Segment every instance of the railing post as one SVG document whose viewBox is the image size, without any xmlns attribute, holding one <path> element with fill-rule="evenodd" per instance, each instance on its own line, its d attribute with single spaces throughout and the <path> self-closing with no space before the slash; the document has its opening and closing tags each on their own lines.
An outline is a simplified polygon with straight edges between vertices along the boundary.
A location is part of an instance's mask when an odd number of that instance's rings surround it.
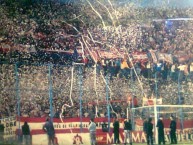
<svg viewBox="0 0 193 145">
<path fill-rule="evenodd" d="M 107 109 L 107 114 L 108 116 L 107 115 L 108 119 L 108 132 L 110 132 L 110 111 L 109 98 L 109 75 L 108 74 L 105 76 L 106 80 L 106 95 Z"/>
<path fill-rule="evenodd" d="M 15 70 L 14 68 L 15 74 L 15 79 L 16 83 L 15 88 L 17 100 L 17 114 L 18 128 L 18 133 L 17 131 L 18 135 L 17 133 L 18 137 L 18 141 L 21 142 L 21 132 L 20 117 L 20 93 L 19 78 L 19 71 L 18 70 L 19 64 L 18 61 L 15 65 Z"/>
<path fill-rule="evenodd" d="M 82 86 L 82 78 L 83 80 L 82 71 L 82 66 L 81 65 L 77 66 L 79 67 L 79 103 L 80 107 L 79 111 L 80 115 L 80 132 L 82 132 L 82 93 L 83 95 Z"/>
<path fill-rule="evenodd" d="M 48 71 L 49 75 L 48 73 L 49 88 L 49 96 L 50 110 L 50 117 L 53 122 L 53 108 L 52 103 L 53 105 L 52 101 L 53 103 L 53 95 L 52 82 L 52 64 L 49 64 L 48 67 Z"/>
</svg>

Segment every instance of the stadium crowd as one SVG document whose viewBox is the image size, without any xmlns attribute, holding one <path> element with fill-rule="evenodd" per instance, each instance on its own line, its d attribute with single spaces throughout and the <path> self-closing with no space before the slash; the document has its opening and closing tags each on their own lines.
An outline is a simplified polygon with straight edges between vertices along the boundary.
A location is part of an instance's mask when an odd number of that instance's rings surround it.
<svg viewBox="0 0 193 145">
<path fill-rule="evenodd" d="M 0 6 L 1 16 L 0 25 L 1 57 L 10 58 L 15 51 L 26 57 L 40 53 L 56 53 L 57 60 L 64 64 L 66 60 L 62 52 L 70 52 L 76 60 L 79 54 L 74 55 L 77 49 L 86 49 L 85 53 L 82 54 L 81 59 L 86 57 L 91 65 L 87 65 L 83 69 L 83 112 L 84 116 L 103 116 L 107 115 L 105 100 L 106 93 L 105 88 L 105 77 L 108 73 L 110 77 L 109 90 L 112 108 L 111 107 L 112 117 L 114 111 L 123 117 L 126 115 L 126 108 L 129 102 L 128 96 L 132 95 L 137 96 L 138 102 L 135 106 L 142 105 L 142 98 L 144 95 L 149 98 L 156 95 L 163 98 L 163 104 L 181 104 L 178 101 L 178 91 L 182 92 L 182 96 L 185 100 L 185 104 L 192 104 L 191 98 L 193 94 L 192 89 L 193 71 L 192 26 L 193 24 L 191 20 L 186 20 L 180 18 L 192 18 L 193 12 L 191 8 L 178 9 L 176 8 L 139 8 L 134 5 L 128 4 L 114 9 L 108 5 L 107 9 L 111 10 L 112 18 L 106 9 L 98 3 L 93 4 L 98 12 L 102 16 L 106 26 L 101 25 L 101 21 L 90 5 L 86 5 L 81 3 L 72 5 L 53 3 L 39 3 L 31 4 L 21 8 L 5 3 Z M 19 82 L 21 101 L 20 115 L 27 117 L 41 117 L 50 115 L 49 104 L 48 89 L 49 83 L 47 73 L 49 69 L 45 66 L 21 66 L 19 68 Z M 80 115 L 79 106 L 79 95 L 78 68 L 75 69 L 74 78 L 70 77 L 72 65 L 67 67 L 58 66 L 53 68 L 52 76 L 53 82 L 53 98 L 54 116 L 59 118 L 64 104 L 73 105 L 69 97 L 71 78 L 73 81 L 72 97 L 74 106 L 70 107 L 65 106 L 63 116 L 66 117 L 76 117 Z M 18 88 L 15 89 L 15 74 L 13 65 L 6 65 L 2 64 L 1 71 L 1 97 L 0 118 L 17 114 L 17 96 L 15 92 Z M 94 59 L 90 52 L 95 50 L 116 51 L 120 57 L 113 59 L 106 58 L 98 59 Z M 172 54 L 172 61 L 160 60 L 154 61 L 149 52 L 151 50 L 163 53 Z M 132 61 L 127 57 L 127 53 L 131 54 L 135 51 L 148 54 L 148 60 L 144 61 Z M 96 69 L 97 75 L 93 74 L 95 66 L 93 62 L 97 62 Z M 55 60 L 46 58 L 48 62 L 56 62 Z M 38 61 L 42 60 L 42 57 L 38 58 L 32 57 Z M 158 90 L 156 91 L 156 83 L 157 81 Z M 96 84 L 91 81 L 96 79 Z M 179 83 L 182 88 L 179 90 Z M 172 18 L 178 18 L 173 21 Z M 97 100 L 92 102 L 89 100 Z"/>
</svg>

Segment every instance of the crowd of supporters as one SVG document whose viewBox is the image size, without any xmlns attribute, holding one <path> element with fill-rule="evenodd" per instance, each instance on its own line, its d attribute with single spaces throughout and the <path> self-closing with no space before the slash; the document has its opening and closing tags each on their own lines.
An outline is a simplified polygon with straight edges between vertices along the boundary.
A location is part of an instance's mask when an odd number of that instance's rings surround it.
<svg viewBox="0 0 193 145">
<path fill-rule="evenodd" d="M 105 76 L 109 75 L 109 98 L 112 102 L 111 113 L 112 117 L 116 113 L 123 117 L 126 115 L 126 109 L 129 103 L 128 97 L 132 95 L 137 96 L 138 105 L 142 105 L 142 97 L 146 96 L 149 98 L 157 95 L 163 98 L 163 104 L 180 104 L 178 100 L 178 92 L 180 91 L 187 104 L 192 104 L 191 98 L 193 93 L 191 89 L 193 77 L 193 70 L 192 27 L 193 21 L 189 20 L 180 20 L 179 18 L 192 18 L 193 12 L 191 8 L 185 8 L 181 9 L 173 8 L 139 8 L 134 5 L 129 4 L 119 7 L 114 8 L 109 5 L 107 7 L 111 13 L 113 18 L 112 19 L 106 8 L 97 3 L 93 4 L 95 8 L 103 18 L 105 25 L 101 21 L 99 17 L 90 6 L 82 3 L 71 5 L 56 3 L 40 3 L 30 4 L 21 8 L 16 5 L 8 3 L 3 3 L 0 7 L 1 14 L 0 29 L 1 59 L 10 60 L 14 52 L 21 53 L 24 58 L 29 56 L 29 58 L 50 62 L 61 62 L 61 64 L 66 64 L 66 57 L 62 52 L 67 52 L 74 53 L 78 48 L 85 52 L 81 54 L 81 59 L 87 58 L 89 63 L 83 68 L 83 112 L 84 116 L 107 116 L 106 105 Z M 16 114 L 18 105 L 18 96 L 20 96 L 20 115 L 27 117 L 41 117 L 50 115 L 49 104 L 49 95 L 48 66 L 43 66 L 23 65 L 19 66 L 19 82 L 15 78 L 14 65 L 2 65 L 1 70 L 1 102 L 0 113 L 1 117 L 11 116 Z M 62 112 L 63 117 L 76 117 L 80 115 L 79 104 L 79 81 L 78 68 L 75 69 L 73 80 L 70 75 L 72 71 L 71 67 L 56 66 L 53 70 L 52 74 L 53 84 L 53 100 L 54 116 L 58 118 Z M 135 51 L 149 54 L 149 50 L 154 50 L 175 56 L 172 63 L 162 60 L 155 62 L 150 56 L 147 61 L 131 61 L 125 54 L 130 54 Z M 120 54 L 120 58 L 113 59 L 105 58 L 95 60 L 89 51 L 94 51 L 100 50 L 124 52 L 124 55 Z M 71 78 L 73 82 L 72 98 L 74 105 L 73 107 L 69 96 L 71 88 Z M 45 57 L 45 53 L 49 57 L 51 53 L 57 54 L 52 59 Z M 38 55 L 43 52 L 43 58 L 30 55 Z M 19 83 L 19 93 L 15 85 Z M 96 77 L 94 71 L 95 67 L 94 62 L 96 63 Z M 178 20 L 172 21 L 171 18 L 178 18 Z M 76 62 L 78 56 L 75 55 Z"/>
</svg>

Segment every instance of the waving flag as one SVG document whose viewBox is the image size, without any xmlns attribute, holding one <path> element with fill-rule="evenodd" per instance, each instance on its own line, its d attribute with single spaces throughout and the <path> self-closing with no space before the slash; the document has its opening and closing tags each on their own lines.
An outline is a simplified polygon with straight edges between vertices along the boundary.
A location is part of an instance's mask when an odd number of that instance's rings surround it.
<svg viewBox="0 0 193 145">
<path fill-rule="evenodd" d="M 148 57 L 146 52 L 134 51 L 132 54 L 132 55 L 134 62 L 147 62 L 148 61 Z"/>
<path fill-rule="evenodd" d="M 156 54 L 156 51 L 154 50 L 149 50 L 150 53 L 152 58 L 153 62 L 156 63 L 158 62 Z"/>
<path fill-rule="evenodd" d="M 164 53 L 156 52 L 157 58 L 158 60 L 162 60 L 166 62 L 168 62 L 172 64 L 173 64 L 173 58 L 171 54 Z"/>
</svg>

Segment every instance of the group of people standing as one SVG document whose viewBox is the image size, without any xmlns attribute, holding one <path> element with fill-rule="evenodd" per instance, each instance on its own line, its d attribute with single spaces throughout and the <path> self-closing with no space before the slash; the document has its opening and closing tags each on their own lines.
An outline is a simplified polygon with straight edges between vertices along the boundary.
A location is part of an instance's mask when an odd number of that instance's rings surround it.
<svg viewBox="0 0 193 145">
<path fill-rule="evenodd" d="M 160 145 L 161 143 L 165 144 L 164 131 L 164 126 L 163 119 L 164 118 L 160 117 L 157 124 L 158 132 L 158 144 Z M 170 138 L 171 144 L 177 144 L 176 129 L 176 122 L 173 116 L 171 116 L 170 119 L 171 120 L 170 124 L 169 128 L 170 126 Z"/>
<path fill-rule="evenodd" d="M 125 119 L 123 123 L 124 135 L 124 144 L 126 145 L 128 143 L 131 145 L 132 145 L 132 134 L 131 136 L 132 127 L 131 120 L 129 119 Z M 90 141 L 91 145 L 96 145 L 96 124 L 94 123 L 94 119 L 91 119 L 89 125 L 88 129 L 90 134 Z M 113 128 L 114 140 L 114 144 L 118 144 L 120 143 L 119 136 L 120 124 L 118 118 L 115 118 L 115 119 L 113 123 Z M 128 141 L 129 138 L 129 143 Z"/>
<path fill-rule="evenodd" d="M 143 130 L 146 135 L 147 143 L 147 145 L 153 145 L 154 142 L 153 131 L 154 126 L 153 128 L 152 118 L 147 118 L 149 119 L 145 119 L 143 126 Z M 50 118 L 48 118 L 43 126 L 43 130 L 47 133 L 48 137 L 48 145 L 55 144 L 55 132 L 54 128 L 53 123 Z M 127 118 L 128 119 L 125 119 L 123 123 L 124 135 L 124 143 L 125 145 L 128 143 L 131 145 L 132 145 L 132 125 L 131 120 Z M 161 117 L 159 117 L 158 121 L 156 125 L 156 126 L 158 130 L 158 145 L 161 145 L 161 143 L 165 144 L 164 127 L 163 118 Z M 88 128 L 90 135 L 90 141 L 91 145 L 96 145 L 96 124 L 94 121 L 94 119 L 91 119 L 89 124 Z M 170 119 L 171 119 L 170 126 L 170 138 L 171 144 L 177 144 L 176 131 L 176 122 L 173 116 L 171 116 Z M 120 124 L 118 118 L 115 118 L 113 124 L 114 144 L 118 144 L 120 143 L 119 136 Z M 30 130 L 29 126 L 26 121 L 22 127 L 22 131 L 24 138 L 24 144 L 30 144 L 29 139 L 30 134 Z"/>
<path fill-rule="evenodd" d="M 132 127 L 131 120 L 127 118 L 128 119 L 125 119 L 123 123 L 124 135 L 124 144 L 126 145 L 128 143 L 131 145 L 132 145 L 132 133 L 131 135 L 132 131 Z M 114 144 L 120 143 L 119 136 L 119 127 L 120 127 L 119 123 L 118 118 L 115 118 L 113 125 L 114 140 Z M 129 143 L 128 141 L 129 138 Z"/>
<path fill-rule="evenodd" d="M 148 120 L 145 120 L 143 125 L 143 129 L 146 135 L 147 143 L 147 145 L 153 145 L 154 142 L 153 131 L 154 126 L 153 128 L 152 118 L 148 118 Z M 132 125 L 131 120 L 127 118 L 128 119 L 125 119 L 123 123 L 124 135 L 124 143 L 125 145 L 129 143 L 131 145 L 132 145 Z M 158 145 L 161 145 L 161 143 L 165 144 L 164 127 L 163 118 L 161 117 L 159 117 L 158 121 L 156 126 L 158 130 Z M 54 136 L 55 132 L 54 130 L 53 123 L 49 120 L 47 120 L 43 127 L 43 129 L 47 132 L 49 140 L 49 145 L 54 142 Z M 92 145 L 96 145 L 96 124 L 94 121 L 94 119 L 90 119 L 89 125 L 88 128 L 90 135 L 90 144 Z M 170 136 L 171 144 L 177 144 L 176 131 L 176 121 L 175 121 L 173 116 L 171 116 L 170 119 L 171 119 L 170 126 Z M 114 122 L 113 123 L 114 144 L 118 144 L 120 143 L 119 136 L 120 124 L 118 118 L 115 118 Z"/>
<path fill-rule="evenodd" d="M 144 121 L 143 127 L 143 131 L 145 132 L 147 140 L 147 145 L 153 145 L 153 127 L 152 118 L 148 118 L 150 119 Z M 165 145 L 165 141 L 164 128 L 163 118 L 161 117 L 159 117 L 158 121 L 156 126 L 158 130 L 158 145 L 162 145 L 160 144 L 163 143 L 163 145 Z M 171 120 L 170 124 L 169 128 L 170 126 L 170 138 L 171 144 L 177 144 L 176 129 L 176 121 L 175 121 L 173 116 L 171 116 L 170 119 Z"/>
</svg>

